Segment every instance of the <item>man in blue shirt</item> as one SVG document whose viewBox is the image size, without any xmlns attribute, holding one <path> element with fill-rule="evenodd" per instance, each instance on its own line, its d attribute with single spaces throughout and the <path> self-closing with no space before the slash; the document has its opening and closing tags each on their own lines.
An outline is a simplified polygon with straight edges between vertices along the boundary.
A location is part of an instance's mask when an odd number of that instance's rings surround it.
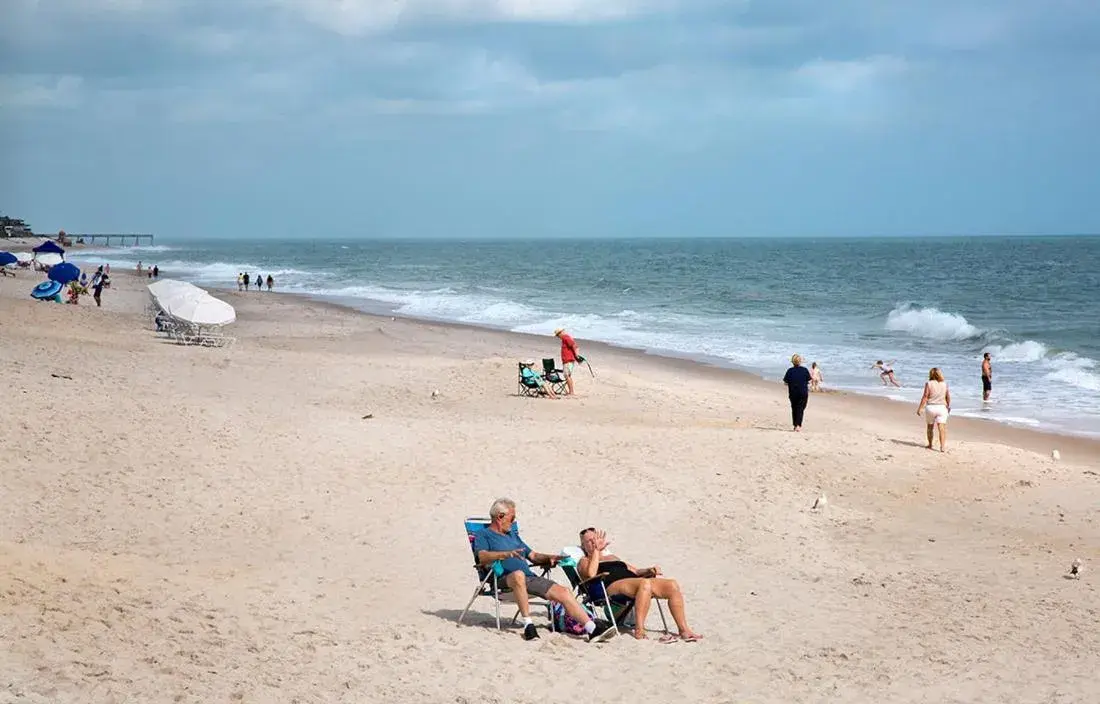
<svg viewBox="0 0 1100 704">
<path fill-rule="evenodd" d="M 489 569 L 499 560 L 505 582 L 512 591 L 523 619 L 525 641 L 537 639 L 539 635 L 530 618 L 529 605 L 529 593 L 561 604 L 572 619 L 582 624 L 590 642 L 599 642 L 617 633 L 609 623 L 593 621 L 567 588 L 549 579 L 535 575 L 530 569 L 529 564 L 555 567 L 562 556 L 534 552 L 513 529 L 516 516 L 515 502 L 501 497 L 493 503 L 490 512 L 491 524 L 475 534 L 473 546 L 479 565 Z"/>
</svg>

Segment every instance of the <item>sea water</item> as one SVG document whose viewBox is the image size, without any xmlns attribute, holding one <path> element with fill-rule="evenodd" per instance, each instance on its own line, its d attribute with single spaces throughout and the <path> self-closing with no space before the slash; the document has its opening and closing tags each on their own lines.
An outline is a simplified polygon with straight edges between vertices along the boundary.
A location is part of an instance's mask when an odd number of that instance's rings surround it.
<svg viewBox="0 0 1100 704">
<path fill-rule="evenodd" d="M 770 379 L 780 378 L 794 352 L 821 365 L 828 387 L 917 403 L 930 366 L 942 368 L 951 386 L 954 413 L 1074 434 L 1100 436 L 1100 236 L 884 239 L 651 239 L 462 241 L 298 240 L 182 241 L 161 246 L 74 252 L 70 259 L 125 267 L 158 265 L 164 274 L 209 286 L 234 288 L 238 272 L 275 277 L 276 289 L 337 301 L 367 311 L 549 335 L 562 325 L 580 341 L 597 340 L 654 353 L 694 358 L 749 371 Z M 981 403 L 980 363 L 983 350 L 992 352 L 994 369 L 993 403 Z M 892 361 L 903 388 L 884 387 L 871 366 L 877 359 Z M 537 358 L 558 348 L 550 338 L 530 355 Z"/>
</svg>

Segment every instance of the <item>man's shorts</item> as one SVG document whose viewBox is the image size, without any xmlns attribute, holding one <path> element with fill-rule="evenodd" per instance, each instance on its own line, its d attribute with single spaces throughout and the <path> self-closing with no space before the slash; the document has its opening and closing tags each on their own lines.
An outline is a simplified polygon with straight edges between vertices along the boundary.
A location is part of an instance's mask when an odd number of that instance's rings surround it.
<svg viewBox="0 0 1100 704">
<path fill-rule="evenodd" d="M 525 575 L 526 579 L 526 587 L 528 594 L 538 596 L 544 598 L 548 598 L 549 592 L 557 583 L 550 579 L 539 576 Z"/>
<path fill-rule="evenodd" d="M 982 383 L 983 391 L 986 392 L 991 391 L 992 387 L 991 380 L 990 378 L 983 375 L 982 378 Z"/>
<path fill-rule="evenodd" d="M 563 369 L 565 377 L 571 377 L 576 363 L 571 361 L 563 364 Z"/>
</svg>

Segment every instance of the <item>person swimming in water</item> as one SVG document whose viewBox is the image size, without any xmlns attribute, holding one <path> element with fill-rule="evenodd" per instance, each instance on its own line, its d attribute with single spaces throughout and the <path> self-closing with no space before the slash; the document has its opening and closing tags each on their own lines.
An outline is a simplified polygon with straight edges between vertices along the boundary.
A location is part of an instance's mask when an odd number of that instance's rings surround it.
<svg viewBox="0 0 1100 704">
<path fill-rule="evenodd" d="M 873 370 L 879 370 L 880 374 L 880 378 L 885 386 L 889 383 L 901 389 L 901 385 L 897 382 L 892 366 L 895 360 L 884 363 L 882 360 L 878 360 L 871 368 Z"/>
</svg>

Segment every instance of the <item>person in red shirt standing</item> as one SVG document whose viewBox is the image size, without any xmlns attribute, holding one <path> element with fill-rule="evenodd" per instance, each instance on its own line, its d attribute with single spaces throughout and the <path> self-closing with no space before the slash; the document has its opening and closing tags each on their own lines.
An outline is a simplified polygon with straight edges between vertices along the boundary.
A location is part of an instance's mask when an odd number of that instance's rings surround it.
<svg viewBox="0 0 1100 704">
<path fill-rule="evenodd" d="M 581 357 L 578 353 L 576 344 L 574 339 L 561 328 L 557 328 L 554 333 L 561 341 L 561 356 L 567 388 L 567 395 L 574 395 L 573 369 Z"/>
</svg>

